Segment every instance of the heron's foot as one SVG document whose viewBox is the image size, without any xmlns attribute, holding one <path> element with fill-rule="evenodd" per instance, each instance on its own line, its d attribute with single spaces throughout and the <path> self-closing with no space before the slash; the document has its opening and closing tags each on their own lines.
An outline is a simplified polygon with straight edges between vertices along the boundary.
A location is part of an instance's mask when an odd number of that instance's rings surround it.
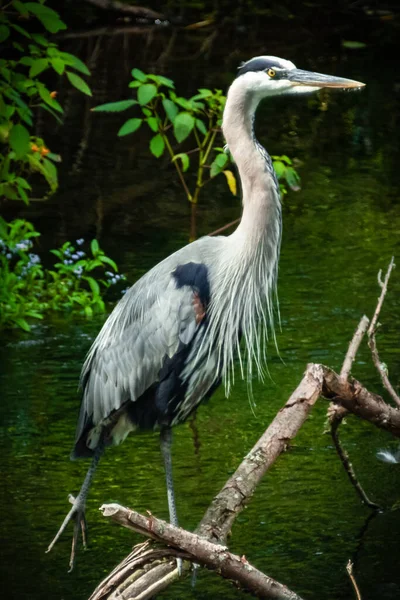
<svg viewBox="0 0 400 600">
<path fill-rule="evenodd" d="M 85 498 L 79 494 L 76 498 L 71 494 L 69 494 L 68 499 L 73 506 L 65 518 L 59 530 L 49 546 L 46 552 L 50 552 L 64 531 L 71 520 L 74 520 L 74 526 L 72 544 L 69 565 L 69 572 L 71 572 L 74 566 L 79 533 L 81 530 L 83 547 L 86 549 L 87 541 L 87 527 L 85 515 Z"/>
</svg>

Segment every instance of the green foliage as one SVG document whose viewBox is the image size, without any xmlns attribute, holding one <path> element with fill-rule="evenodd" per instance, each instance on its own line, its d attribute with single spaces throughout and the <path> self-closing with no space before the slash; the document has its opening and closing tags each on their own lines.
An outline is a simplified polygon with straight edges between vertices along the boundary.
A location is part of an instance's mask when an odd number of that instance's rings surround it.
<svg viewBox="0 0 400 600">
<path fill-rule="evenodd" d="M 137 100 L 124 100 L 100 105 L 92 110 L 99 112 L 119 112 L 135 107 L 140 109 L 143 117 L 134 117 L 127 120 L 118 131 L 118 136 L 125 136 L 138 130 L 142 123 L 146 123 L 154 134 L 149 143 L 150 152 L 158 159 L 167 150 L 176 168 L 188 199 L 193 204 L 197 204 L 201 189 L 208 181 L 223 172 L 229 188 L 234 195 L 238 191 L 234 173 L 230 168 L 231 160 L 229 152 L 215 144 L 216 136 L 219 132 L 222 121 L 222 114 L 226 99 L 220 90 L 200 89 L 191 99 L 177 96 L 174 83 L 171 79 L 153 74 L 147 74 L 134 67 L 132 71 L 133 80 L 128 86 L 137 90 Z M 287 193 L 286 183 L 291 190 L 300 190 L 300 179 L 288 156 L 273 157 L 273 162 L 283 195 Z M 184 175 L 189 170 L 193 156 L 197 158 L 196 171 L 197 176 L 194 191 L 190 191 L 188 182 Z M 173 145 L 180 145 L 190 138 L 195 147 L 187 152 L 175 152 Z M 209 173 L 209 177 L 205 177 L 205 172 Z"/>
<path fill-rule="evenodd" d="M 117 264 L 100 249 L 97 239 L 90 242 L 90 254 L 84 251 L 84 239 L 77 240 L 75 244 L 68 242 L 50 252 L 58 259 L 50 269 L 44 267 L 38 254 L 32 252 L 34 238 L 41 236 L 30 222 L 21 219 L 17 219 L 9 223 L 0 218 L 0 328 L 19 327 L 26 331 L 30 330 L 29 319 L 42 319 L 45 314 L 52 311 L 65 311 L 82 314 L 88 317 L 105 310 L 103 295 L 109 287 L 126 278 L 118 273 Z"/>
<path fill-rule="evenodd" d="M 0 60 L 0 197 L 28 202 L 31 185 L 28 181 L 33 172 L 39 173 L 45 180 L 51 194 L 57 189 L 58 181 L 56 163 L 62 159 L 50 151 L 42 140 L 31 135 L 34 124 L 35 108 L 40 107 L 59 121 L 63 111 L 62 107 L 56 99 L 57 92 L 49 89 L 39 78 L 48 70 L 53 70 L 58 76 L 65 75 L 73 86 L 86 95 L 92 95 L 88 85 L 76 71 L 84 75 L 91 75 L 86 65 L 78 58 L 68 53 L 60 51 L 56 44 L 47 40 L 47 34 L 53 34 L 65 29 L 65 25 L 55 10 L 45 6 L 45 0 L 38 2 L 23 2 L 19 0 L 12 0 L 7 6 L 7 11 L 0 12 L 0 41 L 9 43 L 7 55 L 13 57 Z M 31 33 L 38 28 L 46 33 Z M 25 23 L 29 23 L 29 31 L 24 27 Z"/>
<path fill-rule="evenodd" d="M 141 116 L 130 118 L 124 123 L 118 132 L 118 136 L 124 136 L 137 131 L 142 124 L 146 124 L 153 134 L 149 143 L 150 151 L 157 159 L 167 152 L 176 168 L 188 200 L 193 204 L 197 204 L 202 187 L 212 178 L 225 169 L 215 167 L 224 161 L 224 166 L 229 167 L 230 157 L 215 146 L 215 139 L 220 129 L 222 113 L 226 98 L 220 90 L 199 89 L 196 95 L 187 99 L 176 94 L 174 82 L 166 77 L 152 74 L 147 74 L 134 67 L 132 71 L 133 80 L 128 86 L 136 90 L 137 100 L 124 100 L 105 104 L 92 109 L 97 112 L 120 112 L 134 107 L 140 110 Z M 189 181 L 184 174 L 190 175 L 190 167 L 194 162 L 196 166 L 196 182 L 193 190 L 189 190 Z M 195 145 L 193 150 L 175 152 L 174 147 L 187 141 Z M 230 171 L 227 180 L 231 191 L 236 190 L 236 185 L 231 184 L 234 174 Z"/>
<path fill-rule="evenodd" d="M 280 188 L 282 195 L 287 194 L 287 189 L 284 182 L 288 185 L 291 190 L 295 191 L 299 191 L 301 188 L 301 180 L 298 174 L 293 165 L 293 161 L 286 155 L 280 156 L 272 156 L 273 164 L 277 177 L 280 183 Z"/>
</svg>

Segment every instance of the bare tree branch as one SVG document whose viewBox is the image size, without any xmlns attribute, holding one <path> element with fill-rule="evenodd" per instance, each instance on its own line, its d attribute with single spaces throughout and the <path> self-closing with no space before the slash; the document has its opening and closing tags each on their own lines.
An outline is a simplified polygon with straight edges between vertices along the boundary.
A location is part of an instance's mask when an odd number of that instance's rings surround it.
<svg viewBox="0 0 400 600">
<path fill-rule="evenodd" d="M 212 543 L 194 534 L 174 526 L 151 515 L 147 517 L 117 504 L 108 504 L 101 507 L 103 514 L 125 527 L 146 535 L 157 541 L 168 545 L 172 554 L 175 549 L 179 549 L 178 556 L 203 565 L 210 569 L 218 571 L 223 577 L 234 581 L 243 588 L 249 590 L 257 597 L 284 600 L 301 600 L 299 596 L 278 582 L 263 574 L 250 564 L 244 556 L 240 557 L 229 552 L 226 547 L 218 544 Z"/>
<path fill-rule="evenodd" d="M 384 386 L 398 407 L 400 407 L 400 398 L 394 389 L 388 377 L 387 371 L 379 356 L 375 336 L 378 325 L 378 319 L 383 303 L 387 290 L 389 279 L 392 271 L 395 266 L 394 257 L 392 257 L 384 281 L 381 280 L 381 270 L 378 274 L 378 282 L 382 290 L 379 298 L 375 312 L 368 331 L 369 345 L 374 363 L 382 380 Z"/>
<path fill-rule="evenodd" d="M 369 319 L 364 315 L 361 319 L 357 328 L 350 343 L 346 356 L 341 369 L 340 376 L 343 380 L 347 380 L 351 370 L 352 365 L 362 340 L 368 328 L 369 323 Z"/>
<path fill-rule="evenodd" d="M 374 510 L 380 510 L 379 506 L 368 498 L 355 473 L 348 454 L 344 449 L 340 441 L 339 434 L 339 429 L 344 417 L 348 414 L 348 410 L 342 406 L 331 403 L 328 409 L 328 418 L 331 426 L 330 431 L 333 442 L 339 457 L 352 485 L 361 499 L 361 501 Z M 362 340 L 368 328 L 369 323 L 369 319 L 364 315 L 361 319 L 350 343 L 340 374 L 340 379 L 345 383 L 347 382 L 352 365 Z"/>
<path fill-rule="evenodd" d="M 357 600 L 362 600 L 361 596 L 357 583 L 353 574 L 353 563 L 349 560 L 347 564 L 346 569 L 356 594 Z"/>
</svg>

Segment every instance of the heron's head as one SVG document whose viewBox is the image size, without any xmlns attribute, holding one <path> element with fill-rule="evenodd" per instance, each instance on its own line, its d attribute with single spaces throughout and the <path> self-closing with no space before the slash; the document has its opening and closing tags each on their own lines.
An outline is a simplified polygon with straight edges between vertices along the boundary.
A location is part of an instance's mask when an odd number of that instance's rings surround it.
<svg viewBox="0 0 400 600">
<path fill-rule="evenodd" d="M 253 58 L 242 64 L 238 71 L 237 82 L 242 84 L 250 92 L 251 92 L 260 99 L 266 97 L 280 95 L 309 93 L 324 88 L 360 88 L 366 84 L 357 81 L 298 69 L 291 61 L 272 56 L 260 56 Z"/>
</svg>

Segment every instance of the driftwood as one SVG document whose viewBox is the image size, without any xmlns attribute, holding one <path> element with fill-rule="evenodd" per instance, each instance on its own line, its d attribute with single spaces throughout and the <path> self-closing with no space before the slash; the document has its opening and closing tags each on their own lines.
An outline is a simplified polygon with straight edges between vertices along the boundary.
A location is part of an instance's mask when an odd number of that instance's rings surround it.
<svg viewBox="0 0 400 600">
<path fill-rule="evenodd" d="M 89 600 L 129 600 L 143 600 L 152 598 L 178 578 L 176 556 L 184 559 L 184 570 L 189 570 L 191 563 L 204 566 L 215 571 L 257 597 L 265 598 L 301 600 L 299 596 L 283 585 L 260 572 L 250 564 L 245 556 L 240 557 L 230 554 L 225 545 L 234 520 L 249 501 L 262 477 L 281 453 L 285 451 L 305 421 L 313 406 L 320 397 L 331 402 L 330 414 L 331 424 L 337 429 L 345 414 L 351 413 L 400 438 L 400 410 L 389 405 L 378 395 L 370 392 L 358 381 L 349 375 L 357 350 L 369 324 L 365 316 L 354 334 L 340 374 L 321 364 L 309 364 L 297 388 L 262 436 L 212 502 L 194 533 L 175 528 L 151 515 L 143 516 L 127 508 L 114 504 L 101 506 L 104 515 L 155 540 L 156 544 L 147 542 L 134 548 L 133 552 L 96 588 Z M 363 501 L 374 510 L 379 507 L 369 500 L 358 482 L 354 471 L 350 474 L 342 455 L 342 461 L 353 484 Z"/>
</svg>

